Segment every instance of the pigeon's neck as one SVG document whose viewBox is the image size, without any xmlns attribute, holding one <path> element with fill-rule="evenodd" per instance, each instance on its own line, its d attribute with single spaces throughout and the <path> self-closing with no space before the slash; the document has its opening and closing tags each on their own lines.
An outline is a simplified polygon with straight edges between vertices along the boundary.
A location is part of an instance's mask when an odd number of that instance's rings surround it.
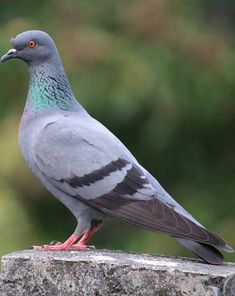
<svg viewBox="0 0 235 296">
<path fill-rule="evenodd" d="M 38 65 L 33 65 L 29 66 L 30 81 L 28 95 L 25 110 L 26 113 L 34 113 L 38 111 L 51 110 L 55 110 L 76 111 L 83 110 L 83 107 L 78 103 L 73 94 L 62 64 L 60 62 L 56 63 L 45 63 Z"/>
</svg>

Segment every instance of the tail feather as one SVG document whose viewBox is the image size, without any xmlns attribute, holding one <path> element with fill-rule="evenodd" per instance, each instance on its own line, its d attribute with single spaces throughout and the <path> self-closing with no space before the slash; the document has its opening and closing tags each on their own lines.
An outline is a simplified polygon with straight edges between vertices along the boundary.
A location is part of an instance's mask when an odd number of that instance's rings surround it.
<svg viewBox="0 0 235 296">
<path fill-rule="evenodd" d="M 202 259 L 206 261 L 207 263 L 219 265 L 224 263 L 224 258 L 222 254 L 218 249 L 213 246 L 183 238 L 178 237 L 174 237 L 175 239 L 185 247 L 191 250 L 198 256 Z"/>
</svg>

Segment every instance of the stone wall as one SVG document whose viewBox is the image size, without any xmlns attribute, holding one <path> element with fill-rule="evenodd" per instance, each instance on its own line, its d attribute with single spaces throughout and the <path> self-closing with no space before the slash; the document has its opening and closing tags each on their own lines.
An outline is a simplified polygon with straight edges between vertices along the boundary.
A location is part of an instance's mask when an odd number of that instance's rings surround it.
<svg viewBox="0 0 235 296">
<path fill-rule="evenodd" d="M 12 253 L 3 257 L 2 262 L 0 278 L 0 295 L 3 296 L 53 296 L 68 295 L 94 296 L 119 295 L 124 296 L 128 295 L 161 296 L 173 295 L 178 296 L 184 295 L 197 296 L 226 296 L 235 295 L 235 264 L 227 263 L 222 266 L 215 266 L 206 264 L 199 260 L 151 255 L 135 253 L 127 253 L 118 251 L 98 250 L 90 251 L 54 252 L 29 250 L 25 251 Z"/>
</svg>

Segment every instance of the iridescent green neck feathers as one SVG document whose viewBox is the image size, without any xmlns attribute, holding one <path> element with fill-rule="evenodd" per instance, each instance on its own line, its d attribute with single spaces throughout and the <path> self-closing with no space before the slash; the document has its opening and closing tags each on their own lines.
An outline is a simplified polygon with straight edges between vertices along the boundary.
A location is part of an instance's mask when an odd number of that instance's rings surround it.
<svg viewBox="0 0 235 296">
<path fill-rule="evenodd" d="M 25 111 L 39 111 L 55 109 L 59 109 L 67 111 L 77 111 L 82 108 L 75 98 L 73 94 L 67 78 L 62 65 L 48 63 L 44 63 L 36 66 L 29 67 L 30 81 L 27 101 L 26 104 Z"/>
</svg>

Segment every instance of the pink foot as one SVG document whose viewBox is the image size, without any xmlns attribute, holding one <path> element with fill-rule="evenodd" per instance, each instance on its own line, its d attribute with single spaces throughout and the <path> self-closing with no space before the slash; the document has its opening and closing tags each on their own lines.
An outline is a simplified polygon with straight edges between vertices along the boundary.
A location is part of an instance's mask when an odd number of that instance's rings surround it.
<svg viewBox="0 0 235 296">
<path fill-rule="evenodd" d="M 36 250 L 46 250 L 63 251 L 70 250 L 68 251 L 75 250 L 90 250 L 96 248 L 93 246 L 89 246 L 80 244 L 76 244 L 70 245 L 69 246 L 64 244 L 54 244 L 56 245 L 51 245 L 37 246 L 33 246 L 33 249 Z"/>
<path fill-rule="evenodd" d="M 78 240 L 79 236 L 75 234 L 73 234 L 63 243 L 61 243 L 56 241 L 52 241 L 50 245 L 38 246 L 33 246 L 33 249 L 36 250 L 71 250 L 71 246 Z"/>
<path fill-rule="evenodd" d="M 95 247 L 86 245 L 86 244 L 90 238 L 94 233 L 97 229 L 99 227 L 100 223 L 92 226 L 88 231 L 84 233 L 82 237 L 78 243 L 75 243 L 78 239 L 81 236 L 74 233 L 63 243 L 61 243 L 57 241 L 53 241 L 49 244 L 51 245 L 37 246 L 33 246 L 33 249 L 36 250 L 56 250 L 60 251 L 71 250 L 91 250 L 95 249 Z"/>
</svg>

